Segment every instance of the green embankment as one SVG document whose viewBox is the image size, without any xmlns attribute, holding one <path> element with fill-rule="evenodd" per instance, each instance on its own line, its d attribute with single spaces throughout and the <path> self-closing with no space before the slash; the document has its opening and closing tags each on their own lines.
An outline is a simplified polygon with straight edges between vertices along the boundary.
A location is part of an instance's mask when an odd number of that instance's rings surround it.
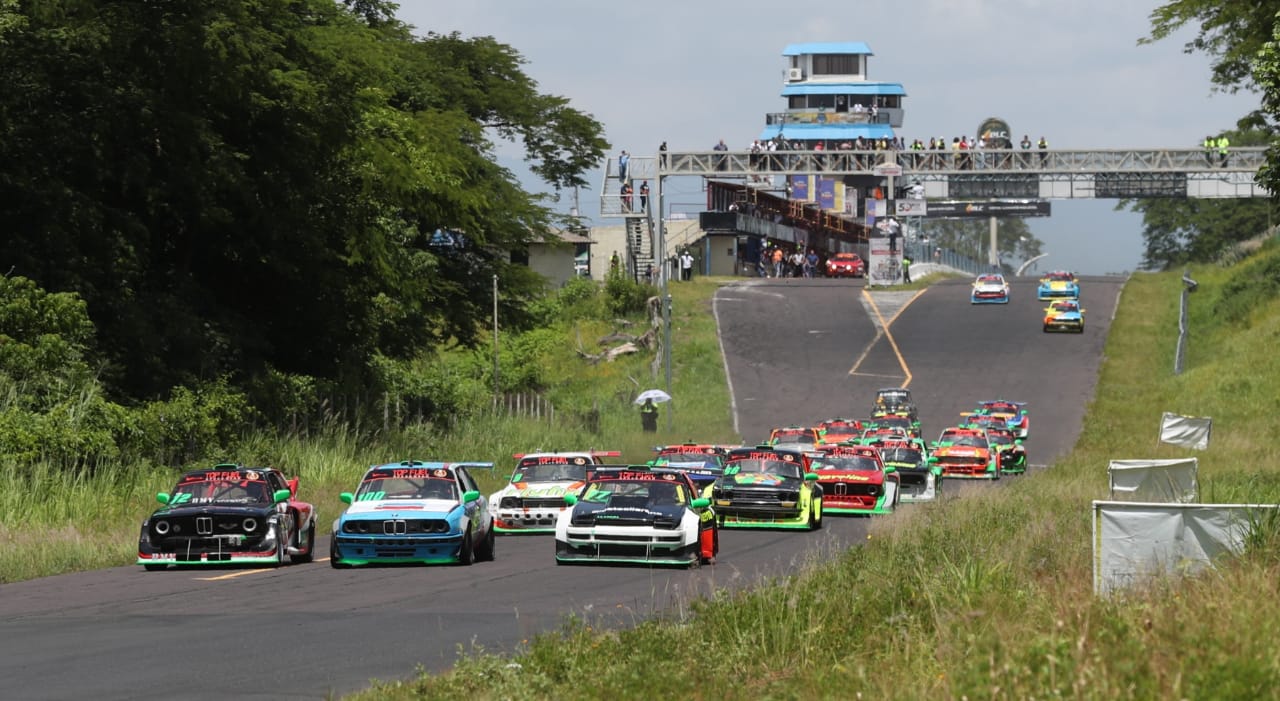
<svg viewBox="0 0 1280 701">
<path fill-rule="evenodd" d="M 1191 297 L 1191 340 L 1186 373 L 1172 376 L 1181 274 L 1140 274 L 1127 283 L 1106 350 L 1100 382 L 1076 449 L 1059 464 L 994 490 L 909 509 L 876 521 L 865 545 L 803 568 L 791 581 L 744 592 L 722 592 L 688 611 L 622 631 L 597 631 L 570 620 L 559 633 L 538 637 L 518 659 L 471 654 L 448 674 L 377 686 L 358 698 L 702 698 L 779 699 L 990 698 L 1276 698 L 1280 693 L 1280 596 L 1280 540 L 1270 528 L 1243 556 L 1199 577 L 1112 599 L 1095 598 L 1091 588 L 1089 503 L 1107 495 L 1106 464 L 1112 458 L 1177 457 L 1189 451 L 1153 443 L 1161 411 L 1214 417 L 1213 445 L 1198 456 L 1203 502 L 1280 502 L 1280 472 L 1275 469 L 1280 426 L 1273 417 L 1280 403 L 1277 341 L 1280 337 L 1280 251 L 1273 245 L 1235 267 L 1194 269 L 1201 288 Z M 681 325 L 675 348 L 715 350 L 710 328 Z M 677 353 L 677 377 L 684 377 L 689 354 Z M 710 362 L 697 373 L 721 385 Z"/>
</svg>

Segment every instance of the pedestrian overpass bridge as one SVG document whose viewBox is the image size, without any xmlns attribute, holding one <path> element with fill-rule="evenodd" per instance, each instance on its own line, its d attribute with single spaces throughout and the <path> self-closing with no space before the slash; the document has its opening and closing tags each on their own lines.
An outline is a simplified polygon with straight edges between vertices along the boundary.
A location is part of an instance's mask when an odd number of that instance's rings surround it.
<svg viewBox="0 0 1280 701">
<path fill-rule="evenodd" d="M 662 217 L 651 217 L 650 212 L 664 212 L 664 184 L 668 178 L 690 176 L 736 182 L 785 197 L 786 182 L 796 175 L 813 175 L 867 190 L 882 186 L 886 199 L 894 199 L 895 184 L 920 183 L 926 200 L 1056 200 L 1174 198 L 1267 198 L 1272 195 L 1254 181 L 1265 161 L 1266 147 L 1229 148 L 1225 151 L 1200 148 L 1172 149 L 1011 149 L 892 151 L 715 151 L 663 152 L 651 157 L 631 156 L 624 174 L 615 157 L 607 161 L 600 196 L 600 216 L 627 220 L 628 262 L 634 270 L 647 269 L 647 262 L 670 260 Z M 653 208 L 637 207 L 634 196 L 623 196 L 622 184 L 652 180 L 650 191 Z M 828 214 L 820 218 L 848 235 L 859 222 L 850 215 Z"/>
</svg>

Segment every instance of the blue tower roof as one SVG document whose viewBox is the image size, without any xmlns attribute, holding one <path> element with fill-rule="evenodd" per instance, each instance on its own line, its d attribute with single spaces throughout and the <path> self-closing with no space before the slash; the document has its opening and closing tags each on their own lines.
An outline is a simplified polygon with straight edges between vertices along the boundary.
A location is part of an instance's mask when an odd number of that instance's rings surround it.
<svg viewBox="0 0 1280 701">
<path fill-rule="evenodd" d="M 863 42 L 815 42 L 807 43 L 790 44 L 783 51 L 783 56 L 796 56 L 805 55 L 830 54 L 874 55 L 869 46 Z"/>
</svg>

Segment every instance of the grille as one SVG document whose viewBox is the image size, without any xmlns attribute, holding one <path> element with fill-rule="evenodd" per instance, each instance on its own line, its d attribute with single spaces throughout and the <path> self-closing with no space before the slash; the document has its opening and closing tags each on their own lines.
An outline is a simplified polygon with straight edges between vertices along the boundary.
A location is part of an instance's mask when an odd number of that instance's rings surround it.
<svg viewBox="0 0 1280 701">
<path fill-rule="evenodd" d="M 387 519 L 385 520 L 354 520 L 345 522 L 342 527 L 344 533 L 363 535 L 381 535 L 402 536 L 416 534 L 443 534 L 449 532 L 449 523 L 442 519 Z"/>
</svg>

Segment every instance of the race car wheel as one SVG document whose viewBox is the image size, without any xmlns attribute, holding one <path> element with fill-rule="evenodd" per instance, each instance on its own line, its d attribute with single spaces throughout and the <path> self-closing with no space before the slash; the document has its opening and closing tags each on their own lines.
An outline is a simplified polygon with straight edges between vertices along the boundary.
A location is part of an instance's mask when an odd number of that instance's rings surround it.
<svg viewBox="0 0 1280 701">
<path fill-rule="evenodd" d="M 277 541 L 274 566 L 279 567 L 285 564 L 288 547 L 288 539 L 281 526 L 278 523 L 275 527 L 276 543 Z"/>
<path fill-rule="evenodd" d="M 351 566 L 342 561 L 339 554 L 336 543 L 336 536 L 331 538 L 330 553 L 330 558 L 329 558 L 331 567 L 335 569 L 347 569 Z"/>
<path fill-rule="evenodd" d="M 306 532 L 306 548 L 305 552 L 290 556 L 291 563 L 296 564 L 311 562 L 314 558 L 315 540 L 315 525 L 312 521 Z M 297 543 L 298 547 L 301 547 L 301 543 Z"/>
<path fill-rule="evenodd" d="M 476 550 L 475 557 L 477 561 L 492 561 L 495 559 L 496 547 L 496 541 L 495 530 L 491 522 L 486 535 L 480 546 Z"/>
<path fill-rule="evenodd" d="M 469 526 L 464 536 L 462 544 L 459 551 L 457 564 L 463 566 L 471 566 L 475 561 L 475 554 L 471 527 Z"/>
</svg>

